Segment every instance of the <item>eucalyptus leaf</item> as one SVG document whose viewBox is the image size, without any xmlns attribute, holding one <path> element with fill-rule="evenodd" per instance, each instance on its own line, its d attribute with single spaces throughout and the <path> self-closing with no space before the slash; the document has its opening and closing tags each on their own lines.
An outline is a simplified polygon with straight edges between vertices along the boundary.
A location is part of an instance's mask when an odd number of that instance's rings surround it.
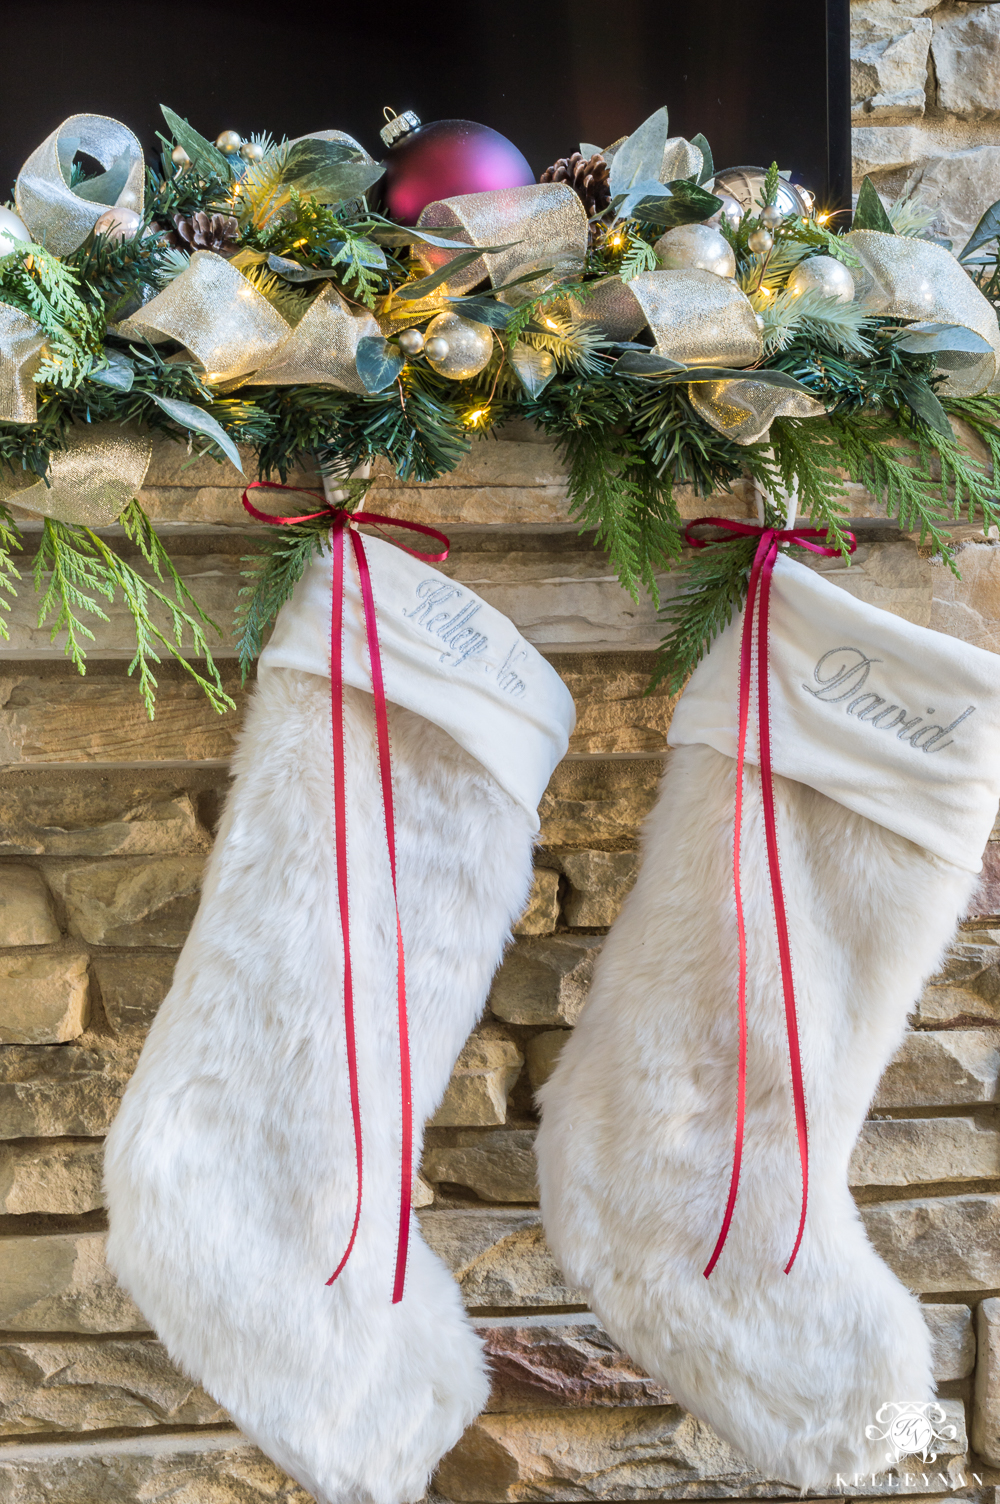
<svg viewBox="0 0 1000 1504">
<path fill-rule="evenodd" d="M 405 366 L 406 358 L 396 346 L 390 345 L 381 335 L 364 337 L 358 341 L 356 352 L 356 367 L 367 392 L 376 393 L 385 390 L 393 384 Z"/>
<path fill-rule="evenodd" d="M 122 352 L 105 348 L 104 357 L 107 363 L 103 368 L 91 371 L 90 379 L 115 390 L 127 392 L 132 389 L 135 373 L 133 364 Z"/>
<path fill-rule="evenodd" d="M 978 355 L 990 353 L 993 347 L 987 339 L 966 326 L 943 323 L 927 323 L 910 327 L 903 336 L 895 341 L 897 349 L 916 354 L 929 354 L 941 351 L 952 352 L 967 352 Z"/>
<path fill-rule="evenodd" d="M 275 272 L 285 280 L 297 284 L 307 283 L 316 280 L 337 278 L 342 273 L 342 268 L 318 269 L 303 267 L 291 260 L 271 252 L 266 258 L 269 269 Z"/>
<path fill-rule="evenodd" d="M 644 222 L 666 229 L 685 224 L 703 222 L 722 208 L 722 200 L 702 187 L 688 180 L 673 180 L 667 187 L 670 191 L 670 196 L 641 200 L 634 209 L 634 217 Z"/>
<path fill-rule="evenodd" d="M 442 248 L 463 250 L 468 248 L 468 240 L 452 240 L 415 228 L 405 228 L 380 223 L 376 223 L 369 233 L 371 239 L 380 245 L 399 246 L 409 245 L 414 241 L 418 241 Z"/>
<path fill-rule="evenodd" d="M 407 284 L 397 290 L 396 297 L 404 301 L 420 300 L 443 284 L 459 271 L 472 264 L 486 253 L 494 254 L 510 249 L 522 242 L 515 242 L 508 245 L 491 246 L 466 250 L 453 257 L 442 267 L 428 276 Z"/>
<path fill-rule="evenodd" d="M 691 138 L 691 144 L 699 149 L 702 155 L 702 169 L 698 176 L 698 184 L 703 185 L 714 177 L 714 158 L 709 142 L 703 134 L 699 133 Z"/>
<path fill-rule="evenodd" d="M 294 144 L 289 150 L 282 173 L 283 183 L 324 203 L 340 202 L 363 195 L 384 174 L 384 166 L 369 162 L 361 150 L 341 142 L 330 142 L 310 138 Z"/>
<path fill-rule="evenodd" d="M 667 108 L 661 107 L 633 132 L 617 150 L 611 163 L 609 185 L 612 198 L 627 194 L 636 183 L 647 180 L 658 181 L 666 143 L 669 137 L 669 121 Z"/>
<path fill-rule="evenodd" d="M 722 382 L 751 380 L 763 384 L 801 393 L 815 398 L 815 393 L 808 387 L 787 373 L 770 369 L 734 369 L 718 367 L 694 366 L 688 368 L 682 376 L 670 376 L 663 378 L 669 385 L 683 380 L 688 383 Z"/>
<path fill-rule="evenodd" d="M 175 140 L 187 153 L 194 167 L 205 176 L 220 178 L 224 182 L 235 182 L 236 174 L 227 157 L 214 144 L 203 137 L 185 120 L 168 107 L 161 104 L 161 112 Z"/>
<path fill-rule="evenodd" d="M 626 192 L 613 196 L 611 206 L 614 216 L 618 219 L 626 219 L 633 216 L 639 202 L 648 202 L 652 204 L 661 199 L 665 200 L 670 197 L 668 188 L 656 179 L 643 179 L 638 181 Z"/>
<path fill-rule="evenodd" d="M 1000 236 L 1000 201 L 997 201 L 985 211 L 963 250 L 959 253 L 958 260 L 963 263 L 977 249 Z"/>
<path fill-rule="evenodd" d="M 549 351 L 520 342 L 508 352 L 508 358 L 529 398 L 538 398 L 556 375 L 555 360 Z"/>
<path fill-rule="evenodd" d="M 688 370 L 683 364 L 650 351 L 631 347 L 615 363 L 612 374 L 648 377 L 659 377 Z"/>
<path fill-rule="evenodd" d="M 150 392 L 149 397 L 170 417 L 181 426 L 191 431 L 203 434 L 217 445 L 240 473 L 244 473 L 238 449 L 233 440 L 210 414 L 192 404 L 176 399 L 164 397 Z"/>
<path fill-rule="evenodd" d="M 900 392 L 915 414 L 936 431 L 950 438 L 953 437 L 947 415 L 940 401 L 930 388 L 919 382 L 911 381 L 901 385 Z"/>
<path fill-rule="evenodd" d="M 466 298 L 449 298 L 447 302 L 451 309 L 461 316 L 493 328 L 502 329 L 506 327 L 517 311 L 514 307 L 501 303 L 494 299 L 482 297 L 468 297 Z"/>
<path fill-rule="evenodd" d="M 870 177 L 866 176 L 863 180 L 859 193 L 851 229 L 860 230 L 872 230 L 895 235 L 895 230 Z"/>
<path fill-rule="evenodd" d="M 591 143 L 581 142 L 579 147 L 580 153 L 585 159 L 589 159 L 595 155 L 603 155 L 603 149 Z"/>
</svg>

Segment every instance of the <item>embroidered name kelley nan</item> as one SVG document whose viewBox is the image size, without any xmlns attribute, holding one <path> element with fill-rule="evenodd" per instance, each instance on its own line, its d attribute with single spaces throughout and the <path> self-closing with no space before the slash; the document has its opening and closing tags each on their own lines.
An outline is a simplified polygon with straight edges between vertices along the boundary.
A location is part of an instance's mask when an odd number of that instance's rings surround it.
<svg viewBox="0 0 1000 1504">
<path fill-rule="evenodd" d="M 872 691 L 862 692 L 872 665 L 884 660 L 868 656 L 858 647 L 842 646 L 828 650 L 818 661 L 812 673 L 819 689 L 804 683 L 801 688 L 824 704 L 844 704 L 845 712 L 879 731 L 894 731 L 898 739 L 925 753 L 941 752 L 955 739 L 941 740 L 977 711 L 972 704 L 947 725 L 923 724 L 924 715 L 910 716 L 907 710 Z M 843 655 L 826 670 L 825 666 L 838 655 Z M 927 707 L 927 716 L 936 714 L 933 707 Z"/>
<path fill-rule="evenodd" d="M 455 668 L 469 660 L 483 660 L 490 646 L 488 636 L 469 624 L 482 608 L 482 601 L 471 600 L 454 611 L 442 611 L 436 608 L 456 599 L 463 600 L 466 592 L 448 582 L 442 583 L 439 577 L 429 577 L 415 587 L 419 605 L 401 614 L 446 644 L 445 651 L 440 654 L 439 662 Z M 527 686 L 514 670 L 528 658 L 528 650 L 518 638 L 496 670 L 497 686 L 507 694 L 518 699 L 525 694 Z M 492 667 L 487 658 L 485 672 L 490 673 Z"/>
</svg>

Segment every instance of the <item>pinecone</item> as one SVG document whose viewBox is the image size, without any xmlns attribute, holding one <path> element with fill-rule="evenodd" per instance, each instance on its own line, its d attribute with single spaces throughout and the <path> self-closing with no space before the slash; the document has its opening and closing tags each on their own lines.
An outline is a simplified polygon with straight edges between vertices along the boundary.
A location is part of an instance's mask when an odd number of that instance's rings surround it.
<svg viewBox="0 0 1000 1504">
<path fill-rule="evenodd" d="M 238 246 L 239 230 L 236 218 L 218 213 L 210 215 L 203 211 L 198 211 L 188 218 L 183 217 L 176 219 L 174 240 L 180 249 L 212 251 L 227 257 L 235 253 Z"/>
<path fill-rule="evenodd" d="M 579 151 L 567 157 L 559 159 L 541 175 L 540 183 L 566 183 L 576 191 L 590 217 L 604 210 L 610 204 L 609 166 L 602 154 L 596 153 L 586 160 Z"/>
</svg>

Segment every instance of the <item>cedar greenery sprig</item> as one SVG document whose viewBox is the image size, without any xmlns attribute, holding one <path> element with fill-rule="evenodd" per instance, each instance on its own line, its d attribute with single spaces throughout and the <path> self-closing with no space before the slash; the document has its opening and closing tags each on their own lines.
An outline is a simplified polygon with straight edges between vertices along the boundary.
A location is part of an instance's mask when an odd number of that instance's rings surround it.
<svg viewBox="0 0 1000 1504">
<path fill-rule="evenodd" d="M 52 620 L 50 640 L 66 632 L 65 652 L 82 675 L 86 672 L 84 639 L 95 640 L 84 614 L 108 623 L 110 619 L 100 601 L 113 605 L 118 590 L 134 624 L 137 647 L 127 672 L 139 671 L 140 690 L 150 721 L 154 717 L 156 681 L 151 665 L 161 661 L 159 650 L 166 650 L 195 681 L 218 713 L 236 706 L 225 691 L 205 633 L 206 627 L 222 634 L 189 591 L 137 501 L 132 500 L 120 517 L 127 538 L 137 547 L 157 582 L 166 584 L 172 595 L 142 575 L 91 528 L 46 517 L 33 567 L 35 587 L 41 596 L 38 625 L 43 626 Z M 184 652 L 186 637 L 195 656 L 205 661 L 204 674 Z M 150 613 L 156 607 L 170 625 L 165 631 Z"/>
<path fill-rule="evenodd" d="M 9 640 L 9 630 L 2 613 L 11 611 L 11 603 L 10 598 L 16 597 L 17 589 L 16 584 L 22 577 L 11 556 L 13 550 L 20 547 L 21 535 L 8 506 L 0 503 L 0 637 Z"/>
</svg>

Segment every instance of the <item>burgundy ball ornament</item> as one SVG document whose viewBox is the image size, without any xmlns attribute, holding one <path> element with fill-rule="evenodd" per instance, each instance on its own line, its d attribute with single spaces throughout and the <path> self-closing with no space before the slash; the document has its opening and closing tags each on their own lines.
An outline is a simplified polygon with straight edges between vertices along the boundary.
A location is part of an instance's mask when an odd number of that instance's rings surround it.
<svg viewBox="0 0 1000 1504">
<path fill-rule="evenodd" d="M 390 119 L 380 134 L 388 149 L 382 190 L 385 207 L 390 217 L 402 224 L 414 226 L 421 211 L 430 203 L 452 196 L 531 185 L 536 177 L 524 156 L 511 142 L 491 128 L 464 120 L 444 120 L 423 125 L 412 111 Z"/>
</svg>

